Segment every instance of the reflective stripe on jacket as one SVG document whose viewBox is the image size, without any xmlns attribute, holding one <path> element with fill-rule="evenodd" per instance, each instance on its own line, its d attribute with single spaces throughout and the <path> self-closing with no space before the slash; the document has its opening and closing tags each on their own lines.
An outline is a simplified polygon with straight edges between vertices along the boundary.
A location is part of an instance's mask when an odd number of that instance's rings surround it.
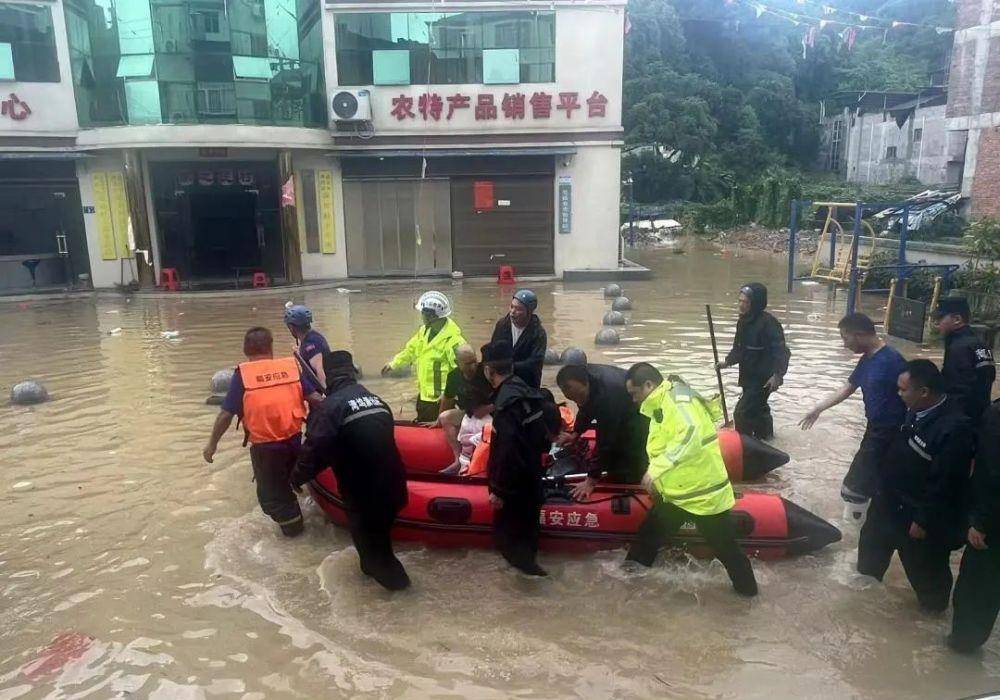
<svg viewBox="0 0 1000 700">
<path fill-rule="evenodd" d="M 714 515 L 731 509 L 735 503 L 735 497 L 722 456 L 717 436 L 713 404 L 703 398 L 680 379 L 672 376 L 653 391 L 641 405 L 640 412 L 650 419 L 647 449 L 649 460 L 648 472 L 656 490 L 663 499 L 695 515 Z"/>
<path fill-rule="evenodd" d="M 442 395 L 448 373 L 457 366 L 455 348 L 466 343 L 459 326 L 449 318 L 437 334 L 429 340 L 430 329 L 423 324 L 389 364 L 394 369 L 406 366 L 415 365 L 419 396 L 422 401 L 437 402 Z"/>
<path fill-rule="evenodd" d="M 239 369 L 244 386 L 243 409 L 243 423 L 253 444 L 282 441 L 299 434 L 306 416 L 306 412 L 298 365 L 293 357 L 252 361 L 241 363 Z"/>
</svg>

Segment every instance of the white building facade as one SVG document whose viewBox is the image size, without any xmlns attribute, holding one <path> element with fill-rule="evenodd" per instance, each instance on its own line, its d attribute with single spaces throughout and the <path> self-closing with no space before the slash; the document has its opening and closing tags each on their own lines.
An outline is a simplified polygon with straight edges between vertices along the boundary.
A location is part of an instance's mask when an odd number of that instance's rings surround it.
<svg viewBox="0 0 1000 700">
<path fill-rule="evenodd" d="M 20 30 L 0 34 L 0 97 L 11 104 L 0 119 L 0 215 L 28 222 L 11 232 L 0 226 L 0 271 L 8 288 L 31 285 L 23 260 L 36 260 L 37 285 L 152 286 L 166 268 L 191 287 L 248 286 L 254 273 L 263 273 L 270 284 L 345 278 L 450 274 L 495 275 L 499 265 L 510 264 L 517 274 L 558 275 L 577 269 L 617 268 L 624 3 L 507 1 L 326 3 L 315 0 L 60 0 L 44 3 L 0 2 L 0 14 L 13 5 Z M 41 192 L 61 205 L 33 218 L 22 212 L 27 192 Z M 346 92 L 371 109 L 342 119 L 330 103 Z"/>
</svg>

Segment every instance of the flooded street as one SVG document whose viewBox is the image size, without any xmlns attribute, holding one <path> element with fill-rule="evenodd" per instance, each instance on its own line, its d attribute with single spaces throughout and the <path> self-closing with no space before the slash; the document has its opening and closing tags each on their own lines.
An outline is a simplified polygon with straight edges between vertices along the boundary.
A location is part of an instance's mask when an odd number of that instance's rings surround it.
<svg viewBox="0 0 1000 700">
<path fill-rule="evenodd" d="M 793 461 L 753 487 L 775 492 L 842 527 L 845 540 L 812 556 L 755 564 L 762 595 L 750 603 L 734 595 L 718 562 L 666 561 L 647 573 L 625 575 L 620 550 L 587 557 L 541 555 L 552 576 L 539 582 L 512 574 L 496 553 L 399 548 L 415 585 L 392 596 L 361 576 L 348 535 L 329 524 L 317 506 L 307 504 L 307 535 L 285 542 L 255 502 L 248 456 L 235 432 L 226 435 L 212 466 L 200 457 L 217 409 L 204 404 L 212 372 L 238 363 L 245 329 L 263 324 L 275 331 L 277 351 L 292 345 L 280 319 L 287 296 L 248 293 L 226 298 L 114 299 L 0 304 L 0 387 L 31 377 L 44 380 L 54 400 L 31 409 L 0 404 L 0 698 L 178 698 L 471 697 L 852 698 L 958 698 L 1000 687 L 1000 635 L 987 644 L 981 657 L 959 658 L 942 646 L 949 618 L 922 615 L 896 561 L 882 586 L 853 574 L 857 531 L 843 523 L 839 487 L 865 424 L 860 395 L 825 414 L 810 433 L 794 425 L 820 397 L 840 386 L 856 361 L 842 348 L 836 326 L 844 307 L 821 286 L 799 287 L 792 299 L 784 293 L 784 258 L 750 252 L 737 259 L 701 249 L 679 255 L 659 249 L 632 256 L 655 270 L 655 279 L 622 285 L 635 305 L 619 346 L 597 350 L 592 340 L 609 305 L 598 283 L 533 283 L 551 347 L 580 346 L 592 360 L 628 365 L 646 359 L 670 368 L 708 392 L 715 386 L 703 304 L 711 302 L 724 348 L 735 330 L 737 288 L 750 279 L 769 284 L 772 312 L 782 321 L 793 356 L 785 385 L 772 402 L 778 445 Z M 378 370 L 402 345 L 420 321 L 412 305 L 425 284 L 381 283 L 294 294 L 292 300 L 309 305 L 331 346 L 352 349 L 369 388 L 387 398 L 400 417 L 412 417 L 413 379 L 380 379 Z M 488 340 L 496 319 L 506 311 L 510 292 L 489 280 L 437 283 L 454 299 L 456 320 L 475 347 Z M 43 650 L 64 632 L 94 638 L 78 658 L 59 667 L 38 662 Z M 938 351 L 895 342 L 906 355 L 938 356 Z M 726 373 L 730 408 L 738 398 L 735 370 Z M 543 382 L 554 387 L 555 367 L 546 367 Z"/>
</svg>

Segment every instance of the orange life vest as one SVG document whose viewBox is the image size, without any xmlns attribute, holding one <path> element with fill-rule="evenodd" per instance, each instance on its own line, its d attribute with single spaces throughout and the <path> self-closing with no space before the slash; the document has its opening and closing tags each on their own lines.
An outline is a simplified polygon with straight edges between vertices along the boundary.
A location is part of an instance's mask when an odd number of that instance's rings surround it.
<svg viewBox="0 0 1000 700">
<path fill-rule="evenodd" d="M 244 362 L 238 366 L 245 390 L 243 401 L 243 423 L 253 444 L 282 441 L 299 434 L 306 416 L 306 412 L 298 365 L 293 357 Z"/>
<path fill-rule="evenodd" d="M 486 474 L 490 455 L 490 444 L 493 433 L 493 427 L 491 422 L 484 427 L 482 437 L 482 441 L 476 448 L 474 452 L 468 468 L 464 475 L 467 476 L 476 476 Z"/>
</svg>

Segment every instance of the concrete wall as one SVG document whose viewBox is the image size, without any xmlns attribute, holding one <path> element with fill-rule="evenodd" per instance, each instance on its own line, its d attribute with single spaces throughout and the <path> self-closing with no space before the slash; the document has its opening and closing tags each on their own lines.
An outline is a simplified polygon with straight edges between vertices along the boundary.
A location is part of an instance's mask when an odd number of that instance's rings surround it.
<svg viewBox="0 0 1000 700">
<path fill-rule="evenodd" d="M 848 117 L 844 159 L 847 181 L 886 184 L 909 178 L 915 178 L 929 186 L 957 185 L 960 171 L 956 166 L 949 167 L 949 163 L 962 161 L 962 149 L 955 146 L 962 136 L 950 134 L 946 128 L 945 105 L 917 109 L 901 127 L 888 112 L 874 112 Z M 887 157 L 887 153 L 894 146 L 896 150 L 896 158 Z M 920 140 L 915 139 L 915 130 L 920 130 Z M 824 130 L 832 130 L 832 122 Z"/>
<path fill-rule="evenodd" d="M 947 129 L 963 135 L 967 142 L 961 192 L 969 198 L 972 215 L 996 213 L 1000 188 L 997 184 L 997 174 L 1000 170 L 1000 149 L 995 147 L 995 133 L 1000 124 L 1000 3 L 995 0 L 956 0 L 956 29 L 952 56 L 947 113 Z"/>
<path fill-rule="evenodd" d="M 31 113 L 24 120 L 14 120 L 7 116 L 0 117 L 0 137 L 18 136 L 23 137 L 56 136 L 73 136 L 76 132 L 78 125 L 63 9 L 61 0 L 43 3 L 50 7 L 56 39 L 56 49 L 59 66 L 60 82 L 54 83 L 0 82 L 0 100 L 7 100 L 13 93 L 30 107 Z"/>
<path fill-rule="evenodd" d="M 297 173 L 303 170 L 327 170 L 333 174 L 333 199 L 336 249 L 334 253 L 307 253 L 305 229 L 302 206 L 298 208 L 299 226 L 303 279 L 307 281 L 329 279 L 342 279 L 347 277 L 347 267 L 344 204 L 341 167 L 339 159 L 331 157 L 321 153 L 305 151 L 293 152 L 293 170 Z"/>
<path fill-rule="evenodd" d="M 572 184 L 571 234 L 558 234 L 558 188 L 556 192 L 555 251 L 555 273 L 560 276 L 568 269 L 612 269 L 617 267 L 618 261 L 620 166 L 620 148 L 614 145 L 581 147 L 569 160 L 558 158 L 554 185 L 557 189 L 560 176 L 570 176 Z"/>
<path fill-rule="evenodd" d="M 97 217 L 95 213 L 84 213 L 84 219 L 92 283 L 95 288 L 113 288 L 122 281 L 126 284 L 136 279 L 134 264 L 129 260 L 104 260 L 101 256 Z M 122 159 L 119 153 L 109 153 L 78 161 L 77 168 L 82 206 L 85 212 L 95 206 L 92 174 L 96 172 L 123 170 Z"/>
</svg>

